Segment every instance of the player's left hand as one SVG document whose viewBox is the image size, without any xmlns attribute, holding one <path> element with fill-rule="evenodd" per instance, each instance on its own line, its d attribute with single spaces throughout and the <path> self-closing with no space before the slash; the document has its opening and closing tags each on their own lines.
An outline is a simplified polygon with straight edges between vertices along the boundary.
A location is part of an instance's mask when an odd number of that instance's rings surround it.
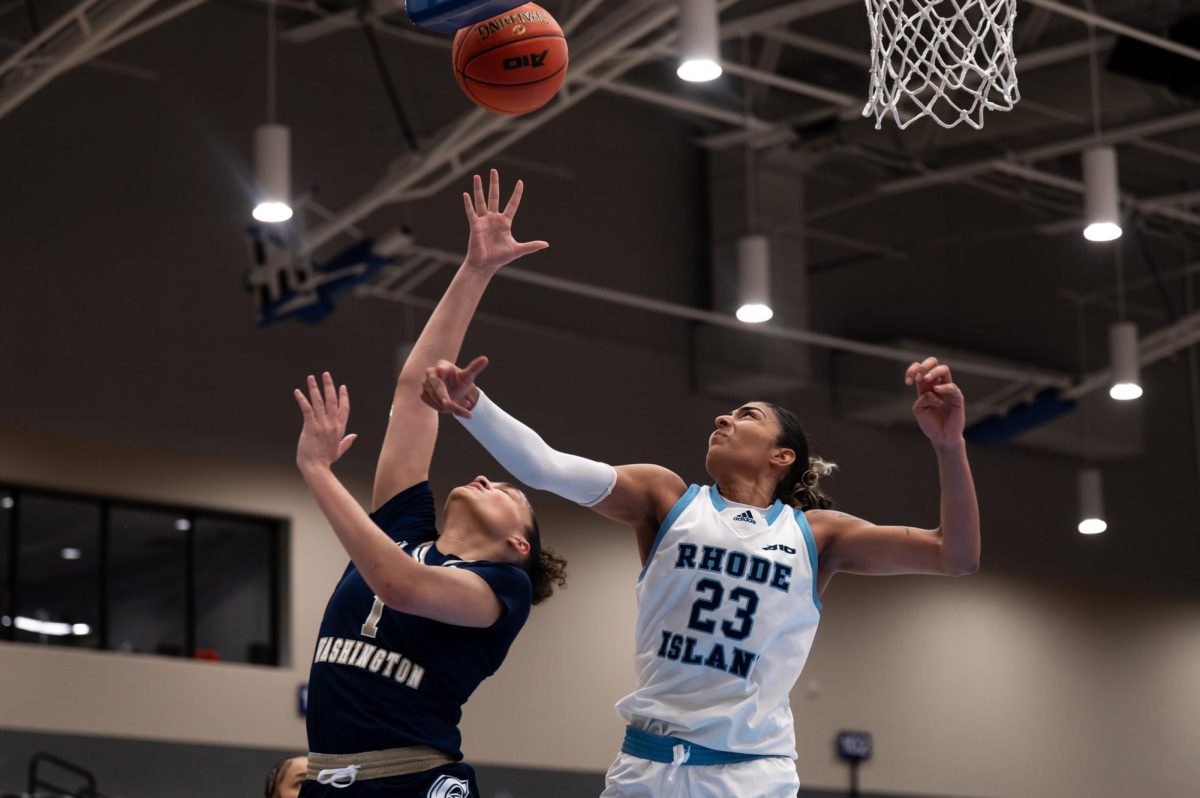
<svg viewBox="0 0 1200 798">
<path fill-rule="evenodd" d="M 310 374 L 307 379 L 308 398 L 298 388 L 293 392 L 305 420 L 297 447 L 297 463 L 301 469 L 313 467 L 328 468 L 347 452 L 356 438 L 356 434 L 345 435 L 350 409 L 347 386 L 343 385 L 336 390 L 330 372 L 325 372 L 322 377 L 323 391 L 319 389 L 317 379 Z"/>
<path fill-rule="evenodd" d="M 478 356 L 463 370 L 450 361 L 441 360 L 434 366 L 426 369 L 426 375 L 422 385 L 421 399 L 427 405 L 440 413 L 450 413 L 461 418 L 468 419 L 472 417 L 471 411 L 478 402 L 479 390 L 475 383 L 476 378 L 488 365 L 487 356 Z"/>
<path fill-rule="evenodd" d="M 518 180 L 511 196 L 502 213 L 499 208 L 500 192 L 500 181 L 498 171 L 492 168 L 489 177 L 488 193 L 485 200 L 481 176 L 477 175 L 473 177 L 474 198 L 464 192 L 463 198 L 470 229 L 467 259 L 467 264 L 483 269 L 491 274 L 518 258 L 549 247 L 546 241 L 517 242 L 512 235 L 512 223 L 520 204 L 524 188 L 523 181 Z"/>
<path fill-rule="evenodd" d="M 936 448 L 948 448 L 962 445 L 965 420 L 964 396 L 953 380 L 949 367 L 939 363 L 936 357 L 930 357 L 921 362 L 911 364 L 905 372 L 905 385 L 916 385 L 917 398 L 913 406 L 914 415 L 922 431 Z"/>
</svg>

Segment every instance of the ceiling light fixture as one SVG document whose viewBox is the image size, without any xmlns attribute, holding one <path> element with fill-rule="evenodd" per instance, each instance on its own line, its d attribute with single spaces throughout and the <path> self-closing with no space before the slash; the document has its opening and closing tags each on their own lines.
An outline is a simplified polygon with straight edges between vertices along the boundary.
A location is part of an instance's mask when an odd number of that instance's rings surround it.
<svg viewBox="0 0 1200 798">
<path fill-rule="evenodd" d="M 1143 393 L 1140 383 L 1140 370 L 1137 327 L 1134 322 L 1122 321 L 1110 326 L 1110 352 L 1112 376 L 1110 395 L 1115 400 L 1128 401 L 1140 398 Z"/>
<path fill-rule="evenodd" d="M 767 236 L 759 234 L 752 234 L 741 237 L 738 241 L 738 291 L 741 304 L 736 313 L 738 320 L 747 323 L 762 323 L 772 318 L 773 312 L 770 306 L 770 245 Z"/>
<path fill-rule="evenodd" d="M 719 19 L 715 0 L 680 0 L 680 62 L 677 72 L 678 78 L 690 82 L 705 82 L 715 80 L 723 73 L 720 64 Z"/>
<path fill-rule="evenodd" d="M 1078 483 L 1080 510 L 1080 520 L 1078 524 L 1078 530 L 1081 534 L 1092 535 L 1103 533 L 1107 528 L 1107 524 L 1103 519 L 1102 477 L 1100 471 L 1095 468 L 1086 468 L 1079 472 Z"/>
<path fill-rule="evenodd" d="M 1083 154 L 1083 170 L 1085 191 L 1086 225 L 1083 237 L 1094 242 L 1105 242 L 1115 240 L 1122 235 L 1120 212 L 1116 150 L 1108 145 L 1089 149 Z"/>
<path fill-rule="evenodd" d="M 253 217 L 261 223 L 279 223 L 289 220 L 294 213 L 290 205 L 290 129 L 275 122 L 276 100 L 276 51 L 275 0 L 269 0 L 267 5 L 268 21 L 267 94 L 267 123 L 259 126 L 255 131 L 254 148 L 256 189 L 258 193 L 257 203 L 253 211 Z"/>
</svg>

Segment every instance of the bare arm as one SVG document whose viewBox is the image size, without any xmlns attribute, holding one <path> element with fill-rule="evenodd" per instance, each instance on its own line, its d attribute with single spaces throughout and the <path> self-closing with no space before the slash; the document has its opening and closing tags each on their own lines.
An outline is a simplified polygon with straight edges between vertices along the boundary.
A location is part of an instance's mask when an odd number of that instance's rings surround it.
<svg viewBox="0 0 1200 798">
<path fill-rule="evenodd" d="M 636 533 L 641 563 L 645 564 L 661 523 L 686 490 L 685 482 L 675 473 L 661 466 L 646 464 L 616 466 L 617 480 L 611 495 L 591 508 L 606 518 L 632 526 Z"/>
<path fill-rule="evenodd" d="M 477 361 L 464 370 L 446 360 L 427 370 L 421 398 L 430 407 L 440 412 L 452 413 L 461 419 L 470 433 L 514 476 L 528 486 L 549 491 L 586 506 L 605 517 L 633 527 L 636 532 L 643 564 L 648 557 L 659 526 L 686 488 L 682 478 L 664 467 L 646 464 L 612 467 L 553 449 L 533 430 L 498 407 L 481 393 L 474 380 L 482 368 Z"/>
<path fill-rule="evenodd" d="M 464 193 L 463 197 L 470 228 L 468 255 L 426 324 L 397 380 L 389 423 L 377 465 L 371 506 L 376 509 L 401 490 L 426 479 L 437 435 L 437 414 L 424 407 L 419 398 L 426 367 L 442 359 L 452 360 L 457 357 L 471 319 L 491 278 L 504 265 L 525 255 L 549 247 L 545 241 L 516 242 L 511 235 L 511 226 L 523 195 L 523 183 L 519 180 L 504 211 L 499 210 L 499 173 L 492 169 L 486 200 L 480 177 L 474 177 L 474 199 Z"/>
<path fill-rule="evenodd" d="M 905 381 L 917 386 L 918 396 L 913 410 L 923 431 L 930 439 L 937 456 L 941 494 L 939 526 L 931 530 L 900 526 L 879 526 L 843 513 L 815 510 L 806 512 L 820 551 L 819 571 L 823 585 L 838 571 L 871 575 L 916 574 L 966 575 L 978 570 L 981 548 L 980 519 L 975 490 L 963 439 L 963 394 L 952 381 L 949 368 L 930 358 L 923 363 L 910 365 Z"/>
<path fill-rule="evenodd" d="M 297 463 L 322 512 L 367 584 L 385 605 L 399 611 L 461 626 L 486 627 L 495 623 L 502 615 L 501 603 L 485 580 L 473 573 L 455 568 L 426 566 L 418 563 L 402 551 L 369 517 L 333 473 L 332 466 L 352 445 L 355 436 L 345 436 L 349 413 L 349 397 L 345 386 L 335 392 L 332 376 L 325 372 L 323 396 L 314 377 L 308 377 L 309 398 L 297 389 L 295 396 L 304 417 L 304 426 L 297 449 Z"/>
</svg>

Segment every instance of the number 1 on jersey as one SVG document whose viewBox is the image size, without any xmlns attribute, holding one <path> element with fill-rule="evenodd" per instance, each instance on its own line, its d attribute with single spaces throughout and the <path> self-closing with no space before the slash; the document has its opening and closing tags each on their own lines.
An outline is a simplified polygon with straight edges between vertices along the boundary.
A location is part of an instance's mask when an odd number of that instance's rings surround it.
<svg viewBox="0 0 1200 798">
<path fill-rule="evenodd" d="M 370 638 L 375 638 L 377 634 L 377 629 L 385 604 L 375 595 L 373 606 L 367 619 L 360 629 L 360 635 Z"/>
</svg>

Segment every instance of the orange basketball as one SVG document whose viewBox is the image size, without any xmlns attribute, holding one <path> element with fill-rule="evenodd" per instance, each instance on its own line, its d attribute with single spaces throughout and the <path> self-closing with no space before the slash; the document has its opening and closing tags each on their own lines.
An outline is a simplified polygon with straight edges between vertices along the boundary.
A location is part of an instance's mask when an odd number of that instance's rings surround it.
<svg viewBox="0 0 1200 798">
<path fill-rule="evenodd" d="M 479 106 L 499 114 L 518 115 L 534 111 L 549 102 L 561 86 L 566 76 L 568 64 L 568 47 L 560 26 L 550 14 L 534 3 L 528 3 L 513 10 L 457 32 L 452 49 L 455 76 L 464 93 Z"/>
</svg>

